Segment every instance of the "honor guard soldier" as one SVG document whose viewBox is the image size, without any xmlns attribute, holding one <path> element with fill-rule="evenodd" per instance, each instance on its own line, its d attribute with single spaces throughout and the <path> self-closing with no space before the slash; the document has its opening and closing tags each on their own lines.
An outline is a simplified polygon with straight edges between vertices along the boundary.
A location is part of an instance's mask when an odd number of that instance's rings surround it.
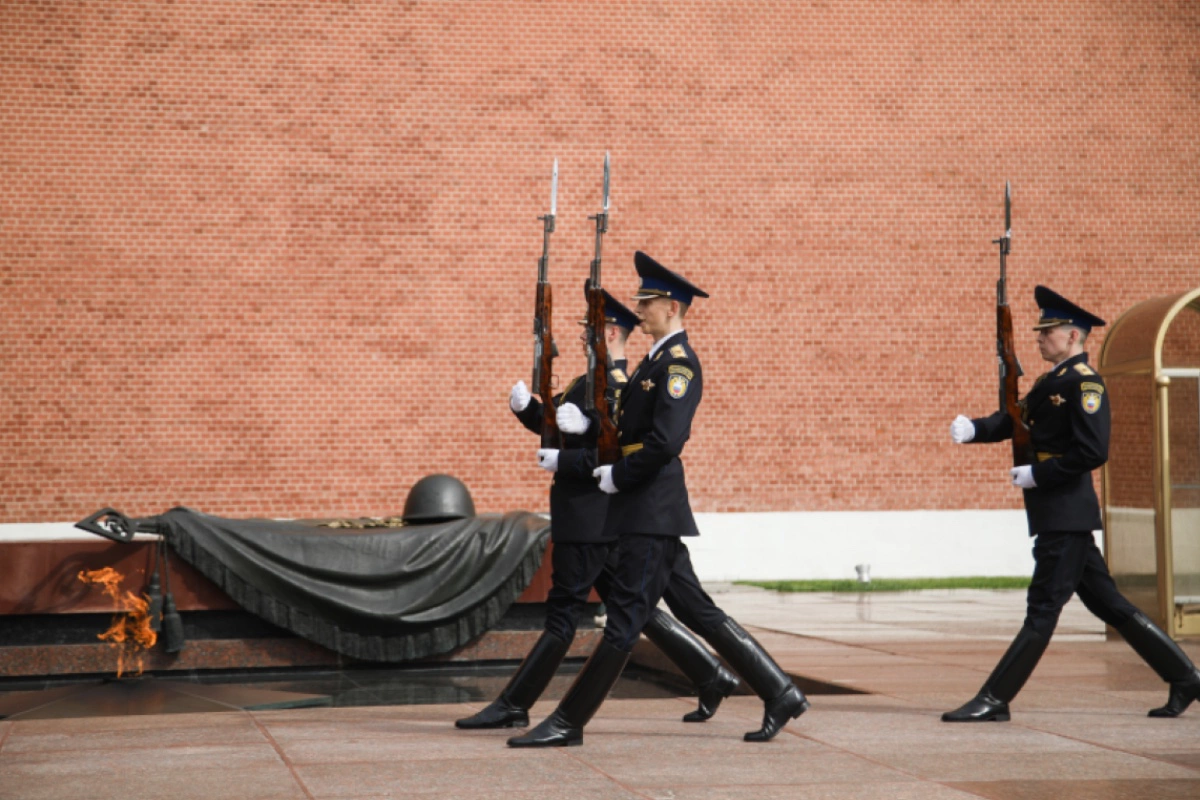
<svg viewBox="0 0 1200 800">
<path fill-rule="evenodd" d="M 1107 461 L 1112 415 L 1103 378 L 1090 367 L 1084 347 L 1090 331 L 1106 322 L 1044 286 L 1034 289 L 1041 316 L 1035 328 L 1041 357 L 1055 366 L 1038 378 L 1020 405 L 1036 455 L 1035 463 L 1010 469 L 1011 482 L 1023 490 L 1029 532 L 1034 538 L 1035 567 L 1028 593 L 1025 624 L 975 698 L 941 717 L 946 722 L 1009 721 L 1009 707 L 1045 651 L 1064 605 L 1076 593 L 1089 611 L 1117 630 L 1170 687 L 1167 705 L 1148 712 L 1151 717 L 1178 717 L 1200 693 L 1200 673 L 1174 641 L 1120 594 L 1094 541 L 1093 531 L 1103 526 L 1091 473 Z M 1013 437 L 1013 418 L 1003 411 L 978 420 L 959 415 L 950 426 L 954 443 L 1003 441 Z"/>
<path fill-rule="evenodd" d="M 698 535 L 687 494 L 681 455 L 702 395 L 703 383 L 700 362 L 681 323 L 694 299 L 708 297 L 704 291 L 639 251 L 634 263 L 641 280 L 636 309 L 642 330 L 655 340 L 650 352 L 632 374 L 617 403 L 617 425 L 622 457 L 614 464 L 597 467 L 595 473 L 602 490 L 611 496 L 604 532 L 620 538 L 615 580 L 607 600 L 608 618 L 603 638 L 553 714 L 525 735 L 508 740 L 514 748 L 581 745 L 583 730 L 619 676 L 640 633 L 647 627 L 661 598 L 676 617 L 711 644 L 766 703 L 762 728 L 745 735 L 746 741 L 766 741 L 808 708 L 808 700 L 754 638 L 713 603 L 700 585 L 681 537 Z"/>
<path fill-rule="evenodd" d="M 602 599 L 608 600 L 615 557 L 616 534 L 603 529 L 609 501 L 591 474 L 595 466 L 595 434 L 587 435 L 588 423 L 579 407 L 585 401 L 585 381 L 582 375 L 552 399 L 558 410 L 556 418 L 564 435 L 561 449 L 539 449 L 538 465 L 555 475 L 550 489 L 552 554 L 552 587 L 548 595 L 545 630 L 498 698 L 474 716 L 455 721 L 457 727 L 465 729 L 528 727 L 528 710 L 541 695 L 566 654 L 575 635 L 578 617 L 594 585 Z M 685 721 L 704 721 L 713 715 L 721 701 L 736 689 L 738 682 L 697 639 L 669 615 L 656 609 L 645 633 L 698 686 L 699 708 L 684 717 Z M 611 360 L 608 378 L 610 408 L 627 382 L 624 353 L 627 336 L 639 321 L 631 311 L 604 291 L 605 335 Z M 527 428 L 540 435 L 543 417 L 541 404 L 520 381 L 512 389 L 509 406 Z M 579 336 L 586 348 L 586 330 Z M 566 433 L 568 427 L 580 433 Z"/>
</svg>

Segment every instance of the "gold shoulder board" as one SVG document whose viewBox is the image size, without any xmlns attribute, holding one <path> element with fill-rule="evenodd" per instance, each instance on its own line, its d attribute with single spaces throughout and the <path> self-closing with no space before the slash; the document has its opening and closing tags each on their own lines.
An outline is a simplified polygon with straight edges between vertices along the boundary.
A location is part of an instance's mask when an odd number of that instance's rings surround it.
<svg viewBox="0 0 1200 800">
<path fill-rule="evenodd" d="M 686 358 L 687 356 L 685 349 L 682 345 L 675 345 L 670 348 L 670 354 L 675 358 Z"/>
<path fill-rule="evenodd" d="M 1080 374 L 1084 376 L 1092 376 L 1096 374 L 1088 365 L 1082 363 L 1074 364 L 1074 369 Z"/>
</svg>

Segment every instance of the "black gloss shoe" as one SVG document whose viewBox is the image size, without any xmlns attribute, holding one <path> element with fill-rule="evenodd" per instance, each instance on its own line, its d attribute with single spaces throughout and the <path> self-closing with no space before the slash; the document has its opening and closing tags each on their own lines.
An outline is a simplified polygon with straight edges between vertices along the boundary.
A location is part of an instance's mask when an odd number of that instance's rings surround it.
<svg viewBox="0 0 1200 800">
<path fill-rule="evenodd" d="M 1163 706 L 1149 711 L 1147 716 L 1158 718 L 1174 718 L 1182 714 L 1194 700 L 1200 699 L 1200 670 L 1194 670 L 1191 677 L 1183 681 L 1172 682 L 1170 685 L 1168 702 Z"/>
<path fill-rule="evenodd" d="M 523 728 L 529 726 L 529 719 L 527 709 L 519 708 L 511 704 L 502 696 L 474 715 L 456 721 L 455 726 L 460 729 L 493 729 L 519 727 Z"/>
<path fill-rule="evenodd" d="M 741 683 L 731 672 L 719 667 L 717 676 L 708 684 L 699 689 L 699 704 L 697 709 L 683 716 L 683 722 L 704 722 L 715 714 L 721 702 L 735 691 Z"/>
<path fill-rule="evenodd" d="M 556 711 L 524 735 L 510 738 L 507 743 L 509 747 L 520 748 L 536 748 L 577 746 L 583 743 L 582 728 L 573 726 L 568 722 L 560 711 Z"/>
<path fill-rule="evenodd" d="M 942 722 L 976 722 L 995 721 L 1002 722 L 1011 720 L 1008 703 L 999 700 L 986 691 L 981 691 L 977 696 L 956 710 L 943 713 Z"/>
<path fill-rule="evenodd" d="M 773 738 L 784 726 L 791 719 L 795 719 L 808 710 L 810 706 L 809 702 L 798 688 L 792 685 L 779 697 L 766 703 L 764 713 L 762 728 L 757 731 L 749 732 L 744 735 L 744 741 L 751 742 L 766 742 Z"/>
</svg>

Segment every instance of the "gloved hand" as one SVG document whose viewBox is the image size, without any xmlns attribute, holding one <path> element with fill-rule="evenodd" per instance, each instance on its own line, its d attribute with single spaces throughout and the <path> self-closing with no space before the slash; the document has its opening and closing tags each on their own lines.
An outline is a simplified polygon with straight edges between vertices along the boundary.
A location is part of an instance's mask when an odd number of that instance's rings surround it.
<svg viewBox="0 0 1200 800">
<path fill-rule="evenodd" d="M 1036 483 L 1032 474 L 1032 466 L 1027 465 L 1010 468 L 1011 481 L 1013 485 L 1023 489 L 1031 489 L 1036 488 Z"/>
<path fill-rule="evenodd" d="M 515 412 L 519 413 L 525 410 L 529 406 L 531 399 L 531 395 L 526 385 L 523 380 L 519 380 L 513 387 L 510 393 L 510 408 Z"/>
<path fill-rule="evenodd" d="M 607 494 L 616 494 L 619 490 L 615 485 L 611 475 L 612 469 L 612 465 L 604 465 L 595 469 L 592 473 L 594 477 L 598 479 L 600 489 Z"/>
<path fill-rule="evenodd" d="M 954 443 L 959 444 L 970 442 L 974 439 L 976 431 L 974 426 L 970 419 L 960 414 L 954 420 L 951 425 L 950 430 L 951 436 Z"/>
<path fill-rule="evenodd" d="M 569 434 L 583 434 L 588 430 L 591 421 L 578 406 L 572 403 L 564 403 L 557 409 L 556 418 L 557 426 L 561 432 Z"/>
<path fill-rule="evenodd" d="M 559 449 L 539 449 L 537 452 L 538 464 L 540 467 L 552 473 L 557 471 L 558 465 L 559 453 Z"/>
</svg>

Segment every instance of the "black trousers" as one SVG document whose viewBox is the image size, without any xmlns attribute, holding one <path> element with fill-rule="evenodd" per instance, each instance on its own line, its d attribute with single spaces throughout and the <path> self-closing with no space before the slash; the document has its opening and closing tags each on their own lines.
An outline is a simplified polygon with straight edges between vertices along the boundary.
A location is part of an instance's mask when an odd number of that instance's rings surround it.
<svg viewBox="0 0 1200 800">
<path fill-rule="evenodd" d="M 1073 594 L 1077 594 L 1087 609 L 1110 626 L 1119 627 L 1130 619 L 1137 610 L 1118 590 L 1090 532 L 1050 532 L 1037 535 L 1033 550 L 1035 569 L 1027 595 L 1027 613 L 1025 624 L 1047 639 L 1051 637 L 1063 608 Z"/>
<path fill-rule="evenodd" d="M 686 546 L 679 537 L 636 535 L 623 535 L 620 541 L 616 567 L 609 595 L 606 599 L 608 619 L 603 638 L 611 645 L 626 652 L 630 652 L 660 599 L 664 599 L 673 615 L 701 637 L 707 638 L 729 618 L 704 591 L 694 572 Z"/>
<path fill-rule="evenodd" d="M 597 592 L 606 603 L 612 581 L 612 572 L 616 563 L 616 542 L 594 544 L 580 543 L 555 543 L 552 553 L 552 586 L 548 594 L 545 630 L 563 640 L 569 642 L 573 640 L 577 629 L 577 617 L 586 603 L 591 590 L 595 586 Z"/>
</svg>

